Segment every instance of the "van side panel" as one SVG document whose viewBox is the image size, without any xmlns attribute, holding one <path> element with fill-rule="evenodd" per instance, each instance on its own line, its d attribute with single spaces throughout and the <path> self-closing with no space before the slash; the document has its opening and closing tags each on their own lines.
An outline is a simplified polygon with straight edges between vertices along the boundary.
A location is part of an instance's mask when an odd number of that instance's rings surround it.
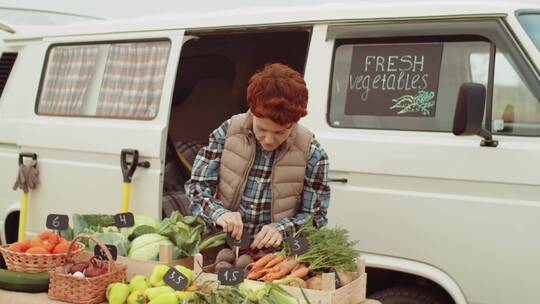
<svg viewBox="0 0 540 304">
<path fill-rule="evenodd" d="M 99 213 L 114 214 L 121 211 L 123 178 L 120 163 L 121 149 L 138 149 L 140 161 L 149 161 L 150 168 L 137 167 L 131 185 L 129 212 L 148 215 L 155 218 L 161 218 L 161 200 L 165 151 L 165 139 L 172 95 L 183 38 L 183 30 L 162 32 L 118 34 L 88 37 L 84 36 L 62 37 L 30 43 L 21 50 L 11 81 L 12 85 L 4 98 L 3 115 L 9 117 L 0 121 L 15 126 L 17 130 L 11 136 L 15 138 L 9 150 L 0 145 L 0 164 L 12 163 L 8 171 L 1 175 L 0 182 L 11 186 L 16 175 L 18 151 L 13 147 L 20 147 L 19 151 L 36 153 L 38 157 L 38 168 L 40 172 L 40 185 L 28 195 L 29 207 L 26 232 L 37 232 L 44 229 L 47 214 Z M 159 106 L 156 117 L 150 120 L 65 116 L 38 115 L 35 111 L 38 92 L 47 50 L 53 43 L 85 44 L 95 42 L 101 43 L 146 41 L 150 39 L 170 40 L 170 50 L 167 59 Z M 0 217 L 5 218 L 7 209 L 13 206 L 13 196 L 5 197 L 6 190 L 0 192 Z M 21 195 L 12 191 L 17 199 Z M 99 92 L 95 91 L 92 95 L 97 96 Z M 93 90 L 100 90 L 97 85 Z"/>
<path fill-rule="evenodd" d="M 302 123 L 313 131 L 330 156 L 331 178 L 346 178 L 348 183 L 333 183 L 329 213 L 330 225 L 340 224 L 350 230 L 352 238 L 359 240 L 358 248 L 365 253 L 414 260 L 438 268 L 456 281 L 470 303 L 540 303 L 538 294 L 520 290 L 539 290 L 540 282 L 537 278 L 540 268 L 537 259 L 540 254 L 540 244 L 533 233 L 540 230 L 540 222 L 537 215 L 540 211 L 540 171 L 533 169 L 540 161 L 540 141 L 536 138 L 514 137 L 498 137 L 500 147 L 494 148 L 479 147 L 480 138 L 461 138 L 445 133 L 330 128 L 326 120 L 333 41 L 324 41 L 323 27 L 315 27 L 306 68 L 306 81 L 310 90 L 309 113 Z"/>
</svg>

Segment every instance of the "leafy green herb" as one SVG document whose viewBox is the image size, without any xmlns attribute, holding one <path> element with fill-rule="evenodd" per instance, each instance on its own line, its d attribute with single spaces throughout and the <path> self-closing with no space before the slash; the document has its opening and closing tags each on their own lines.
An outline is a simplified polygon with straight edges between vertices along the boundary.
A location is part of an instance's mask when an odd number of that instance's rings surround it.
<svg viewBox="0 0 540 304">
<path fill-rule="evenodd" d="M 344 271 L 356 271 L 356 259 L 360 256 L 355 247 L 358 241 L 349 241 L 349 231 L 343 228 L 337 227 L 332 229 L 327 227 L 318 229 L 313 226 L 312 221 L 308 221 L 296 234 L 296 236 L 306 237 L 309 241 L 309 247 L 308 251 L 297 258 L 299 262 L 307 264 L 310 270 L 317 271 L 326 271 L 333 269 Z"/>
</svg>

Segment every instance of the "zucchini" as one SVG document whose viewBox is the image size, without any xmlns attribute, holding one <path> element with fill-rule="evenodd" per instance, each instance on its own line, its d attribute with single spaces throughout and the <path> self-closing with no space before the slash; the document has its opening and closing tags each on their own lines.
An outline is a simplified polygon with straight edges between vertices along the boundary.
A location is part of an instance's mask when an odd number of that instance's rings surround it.
<svg viewBox="0 0 540 304">
<path fill-rule="evenodd" d="M 46 292 L 48 289 L 50 275 L 48 272 L 38 273 L 31 273 L 17 272 L 4 269 L 0 269 L 0 289 L 15 291 L 30 292 Z"/>
</svg>

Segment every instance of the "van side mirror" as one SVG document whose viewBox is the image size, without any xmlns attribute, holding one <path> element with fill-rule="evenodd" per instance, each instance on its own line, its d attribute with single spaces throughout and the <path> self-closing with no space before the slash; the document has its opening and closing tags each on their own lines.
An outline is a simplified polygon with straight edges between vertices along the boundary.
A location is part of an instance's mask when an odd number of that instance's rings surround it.
<svg viewBox="0 0 540 304">
<path fill-rule="evenodd" d="M 455 112 L 452 131 L 454 135 L 477 135 L 483 138 L 481 146 L 495 147 L 498 145 L 498 141 L 492 139 L 492 135 L 491 132 L 483 128 L 482 124 L 484 116 L 486 90 L 483 84 L 469 83 L 463 83 L 460 88 Z"/>
</svg>

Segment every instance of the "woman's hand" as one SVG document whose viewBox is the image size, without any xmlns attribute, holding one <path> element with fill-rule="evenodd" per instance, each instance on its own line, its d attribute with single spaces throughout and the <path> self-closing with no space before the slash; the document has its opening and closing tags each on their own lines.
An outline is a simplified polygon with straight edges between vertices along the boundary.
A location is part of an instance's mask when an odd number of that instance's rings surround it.
<svg viewBox="0 0 540 304">
<path fill-rule="evenodd" d="M 256 236 L 254 241 L 251 246 L 252 249 L 259 249 L 273 247 L 277 247 L 282 244 L 283 238 L 280 232 L 274 227 L 270 225 L 265 225 L 261 230 Z"/>
<path fill-rule="evenodd" d="M 242 235 L 243 229 L 243 223 L 241 217 L 240 212 L 227 212 L 222 215 L 217 219 L 216 224 L 222 227 L 224 232 L 230 233 L 233 238 L 240 240 Z"/>
</svg>

